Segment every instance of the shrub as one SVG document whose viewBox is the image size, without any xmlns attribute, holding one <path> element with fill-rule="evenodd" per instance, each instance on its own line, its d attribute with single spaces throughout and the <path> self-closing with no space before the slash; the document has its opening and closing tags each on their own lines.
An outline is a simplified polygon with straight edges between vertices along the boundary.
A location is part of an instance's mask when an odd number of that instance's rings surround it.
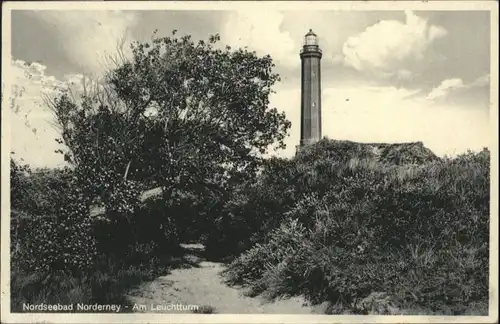
<svg viewBox="0 0 500 324">
<path fill-rule="evenodd" d="M 390 147 L 376 157 L 366 148 L 349 142 L 329 143 L 322 141 L 316 146 L 307 147 L 288 163 L 289 173 L 296 180 L 295 184 L 282 179 L 284 171 L 273 180 L 271 172 L 263 173 L 254 190 L 267 198 L 260 201 L 249 199 L 249 194 L 239 210 L 251 209 L 257 215 L 282 199 L 281 193 L 291 192 L 296 204 L 282 204 L 282 209 L 275 208 L 276 214 L 266 214 L 270 219 L 257 218 L 262 224 L 246 227 L 260 237 L 259 243 L 231 263 L 226 273 L 231 282 L 249 285 L 253 291 L 271 297 L 302 294 L 313 303 L 330 302 L 338 312 L 365 313 L 378 309 L 382 312 L 402 312 L 406 309 L 420 310 L 427 313 L 464 314 L 488 303 L 489 181 L 489 152 L 469 153 L 454 158 L 436 159 L 419 145 L 413 144 L 406 147 Z M 243 220 L 233 229 L 248 221 L 245 213 L 236 214 L 232 218 Z M 374 307 L 373 294 L 388 297 L 379 298 L 382 304 Z M 396 152 L 407 154 L 407 158 L 399 159 Z M 276 229 L 264 225 L 279 223 Z M 334 146 L 339 152 L 328 151 Z M 286 229 L 295 228 L 288 235 Z"/>
<path fill-rule="evenodd" d="M 19 231 L 16 239 L 19 244 L 18 254 L 13 254 L 13 258 L 17 258 L 27 270 L 36 271 L 67 271 L 76 275 L 83 273 L 93 266 L 93 261 L 96 254 L 94 239 L 92 235 L 92 224 L 88 214 L 88 207 L 78 201 L 76 196 L 69 195 L 74 201 L 59 207 L 57 214 L 51 217 L 45 216 L 29 215 L 18 222 L 12 222 Z"/>
</svg>

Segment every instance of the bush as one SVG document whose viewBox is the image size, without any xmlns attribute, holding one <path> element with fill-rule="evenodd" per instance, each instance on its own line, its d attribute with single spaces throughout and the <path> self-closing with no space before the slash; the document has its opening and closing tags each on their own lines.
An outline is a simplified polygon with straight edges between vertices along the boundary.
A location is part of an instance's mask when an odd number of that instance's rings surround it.
<svg viewBox="0 0 500 324">
<path fill-rule="evenodd" d="M 296 221 L 290 221 L 282 224 L 279 228 L 272 231 L 269 241 L 265 244 L 258 243 L 231 264 L 226 273 L 228 277 L 228 282 L 236 284 L 250 284 L 261 278 L 264 272 L 266 266 L 274 265 L 285 259 L 290 255 L 298 255 L 299 249 L 303 244 L 302 240 L 306 237 L 305 228 Z"/>
<path fill-rule="evenodd" d="M 27 271 L 66 271 L 75 275 L 80 275 L 92 267 L 96 253 L 91 221 L 88 215 L 88 209 L 77 200 L 60 207 L 56 215 L 50 216 L 27 215 L 17 221 L 12 221 L 13 227 L 19 232 L 12 243 L 17 247 L 15 253 L 12 257 L 18 260 Z"/>
<path fill-rule="evenodd" d="M 141 209 L 135 207 L 138 190 L 135 185 L 127 181 L 117 185 L 108 202 L 108 214 L 95 217 L 90 217 L 91 195 L 92 189 L 79 169 L 49 170 L 31 170 L 12 161 L 11 178 L 12 205 L 11 214 L 11 283 L 12 311 L 22 311 L 22 303 L 82 303 L 121 304 L 125 303 L 124 294 L 127 289 L 143 280 L 149 280 L 159 273 L 165 271 L 165 261 L 158 257 L 160 249 L 154 243 L 162 243 L 151 233 L 151 227 L 156 228 L 154 224 L 141 224 L 145 214 L 157 212 L 146 207 Z M 172 239 L 171 227 L 163 235 Z M 162 252 L 167 255 L 172 249 Z"/>
<path fill-rule="evenodd" d="M 382 312 L 402 312 L 409 309 L 418 309 L 426 313 L 463 314 L 488 303 L 489 235 L 489 152 L 469 153 L 453 158 L 435 159 L 417 145 L 397 148 L 402 152 L 410 150 L 412 159 L 396 159 L 393 146 L 375 158 L 365 146 L 357 147 L 351 143 L 339 143 L 339 150 L 350 151 L 350 157 L 323 149 L 337 144 L 320 142 L 318 146 L 305 147 L 287 166 L 296 182 L 289 182 L 279 173 L 272 180 L 272 172 L 264 173 L 253 191 L 268 199 L 252 200 L 253 192 L 241 200 L 240 211 L 253 210 L 254 215 L 266 212 L 273 203 L 283 208 L 274 209 L 276 214 L 265 213 L 268 219 L 259 218 L 251 220 L 262 223 L 245 228 L 261 237 L 259 243 L 244 253 L 230 264 L 226 274 L 230 282 L 249 285 L 255 293 L 262 293 L 269 297 L 286 296 L 302 294 L 313 303 L 331 302 L 336 312 L 371 313 L 373 294 L 386 295 Z M 243 220 L 232 227 L 244 232 L 244 223 L 249 221 L 246 213 L 236 214 L 231 218 Z M 282 204 L 284 191 L 296 198 L 296 204 Z M 387 163 L 387 155 L 400 162 Z M 266 224 L 282 224 L 275 228 Z M 413 163 L 415 159 L 426 163 Z"/>
<path fill-rule="evenodd" d="M 93 261 L 96 254 L 93 237 L 91 233 L 91 221 L 89 217 L 89 210 L 90 202 L 76 184 L 75 173 L 69 169 L 59 170 L 39 170 L 34 172 L 25 167 L 19 167 L 15 162 L 11 160 L 11 192 L 13 193 L 11 230 L 12 236 L 12 258 L 18 261 L 23 268 L 28 271 L 63 271 L 78 275 L 86 271 L 93 266 Z"/>
</svg>

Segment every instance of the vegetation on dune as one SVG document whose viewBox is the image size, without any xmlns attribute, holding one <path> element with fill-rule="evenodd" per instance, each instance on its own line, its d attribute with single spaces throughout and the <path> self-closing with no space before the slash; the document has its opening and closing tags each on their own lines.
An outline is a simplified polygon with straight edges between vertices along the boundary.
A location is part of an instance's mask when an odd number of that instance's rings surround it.
<svg viewBox="0 0 500 324">
<path fill-rule="evenodd" d="M 270 146 L 284 147 L 283 141 L 290 126 L 284 115 L 268 105 L 273 85 L 279 80 L 270 57 L 239 49 L 219 48 L 217 35 L 195 44 L 189 37 L 176 38 L 175 31 L 171 37 L 155 37 L 149 42 L 132 44 L 133 59 L 119 61 L 102 82 L 78 97 L 65 92 L 50 102 L 61 130 L 62 151 L 70 166 L 61 170 L 32 170 L 11 159 L 11 220 L 12 311 L 22 311 L 21 303 L 125 303 L 124 294 L 131 286 L 168 270 L 171 259 L 180 253 L 179 241 L 203 241 L 210 257 L 231 259 L 225 274 L 228 283 L 250 286 L 251 293 L 273 298 L 303 294 L 312 303 L 328 302 L 332 313 L 379 313 L 466 314 L 487 312 L 489 255 L 489 151 L 464 154 L 454 158 L 438 158 L 420 142 L 399 144 L 364 144 L 326 139 L 301 149 L 293 159 L 261 158 Z M 141 193 L 152 186 L 160 187 L 159 194 L 142 200 Z M 105 206 L 103 215 L 89 213 L 95 205 Z M 216 311 L 208 306 L 205 313 Z"/>
<path fill-rule="evenodd" d="M 372 145 L 324 140 L 315 146 L 307 148 L 290 161 L 274 160 L 265 171 L 253 191 L 245 191 L 246 196 L 239 198 L 239 204 L 232 203 L 231 211 L 222 216 L 236 222 L 231 231 L 241 230 L 234 237 L 246 237 L 251 247 L 229 265 L 226 275 L 229 282 L 249 285 L 254 294 L 262 294 L 271 298 L 303 294 L 313 303 L 331 302 L 331 312 L 365 313 L 369 312 L 402 313 L 410 309 L 420 313 L 465 314 L 480 306 L 487 312 L 488 299 L 489 239 L 489 151 L 465 154 L 455 158 L 436 159 L 432 153 L 420 164 L 391 164 L 367 153 Z M 240 220 L 248 221 L 251 215 L 264 215 L 265 223 L 257 218 L 251 227 L 241 225 Z M 379 293 L 378 301 L 387 304 L 382 310 L 365 301 Z M 409 144 L 407 155 L 425 157 L 426 150 L 415 151 Z"/>
</svg>

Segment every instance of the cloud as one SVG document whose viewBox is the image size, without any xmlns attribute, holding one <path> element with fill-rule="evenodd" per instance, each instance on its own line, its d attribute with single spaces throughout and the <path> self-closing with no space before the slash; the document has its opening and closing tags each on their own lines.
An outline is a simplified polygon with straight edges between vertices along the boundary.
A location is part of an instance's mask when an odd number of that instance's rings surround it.
<svg viewBox="0 0 500 324">
<path fill-rule="evenodd" d="M 281 31 L 280 27 L 284 19 L 284 14 L 276 11 L 237 11 L 229 13 L 225 24 L 221 33 L 224 43 L 234 47 L 243 47 L 248 46 L 250 50 L 254 50 L 260 55 L 271 55 L 273 59 L 278 63 L 287 66 L 297 66 L 298 58 L 298 53 L 300 44 L 294 40 L 288 32 Z"/>
<path fill-rule="evenodd" d="M 64 80 L 59 80 L 52 76 L 45 74 L 46 66 L 39 63 L 28 63 L 21 60 L 16 60 L 11 62 L 10 70 L 12 90 L 10 103 L 11 151 L 15 151 L 15 158 L 22 159 L 27 163 L 36 167 L 51 167 L 62 166 L 64 162 L 61 155 L 54 153 L 54 150 L 62 148 L 55 142 L 55 138 L 59 137 L 59 132 L 54 126 L 54 117 L 52 112 L 45 103 L 44 98 L 52 98 L 63 90 L 70 87 L 77 92 L 81 90 L 83 76 L 77 74 L 67 75 Z"/>
<path fill-rule="evenodd" d="M 433 100 L 437 98 L 444 97 L 446 97 L 449 93 L 455 89 L 458 89 L 466 87 L 465 86 L 461 78 L 453 78 L 453 79 L 449 79 L 443 80 L 439 86 L 431 90 L 427 97 L 428 100 Z"/>
<path fill-rule="evenodd" d="M 489 86 L 490 80 L 489 74 L 487 74 L 478 78 L 472 82 L 468 84 L 464 84 L 463 80 L 459 78 L 455 78 L 443 80 L 440 85 L 432 89 L 427 96 L 427 100 L 445 99 L 453 92 L 461 90 L 476 88 L 482 87 Z"/>
<path fill-rule="evenodd" d="M 409 77 L 411 74 L 407 67 L 409 63 L 422 61 L 428 48 L 434 41 L 447 35 L 447 31 L 442 27 L 433 25 L 429 25 L 427 20 L 416 15 L 411 11 L 405 11 L 406 20 L 404 23 L 396 20 L 383 20 L 366 28 L 363 32 L 355 36 L 349 37 L 343 46 L 344 64 L 353 68 L 359 71 L 364 71 L 388 75 L 397 74 L 404 77 Z"/>
<path fill-rule="evenodd" d="M 128 11 L 93 11 L 73 10 L 71 11 L 55 11 L 33 12 L 34 18 L 42 19 L 48 24 L 56 26 L 58 32 L 59 42 L 63 47 L 69 60 L 82 67 L 87 71 L 94 74 L 101 74 L 106 56 L 116 54 L 118 46 L 120 40 L 127 36 L 128 29 L 132 27 L 137 23 L 136 13 Z M 130 54 L 130 50 L 128 46 L 124 46 L 125 54 Z"/>
<path fill-rule="evenodd" d="M 322 115 L 322 126 L 323 136 L 339 140 L 349 140 L 361 142 L 382 142 L 391 143 L 421 141 L 438 155 L 455 155 L 469 150 L 479 150 L 489 145 L 490 135 L 488 114 L 480 112 L 432 102 L 425 99 L 425 93 L 417 89 L 409 89 L 394 87 L 387 87 L 369 86 L 361 84 L 359 86 L 339 87 L 332 87 L 326 86 L 323 92 Z M 295 146 L 299 143 L 300 129 L 300 89 L 290 89 L 283 91 L 279 91 L 271 100 L 271 105 L 286 113 L 288 118 L 292 123 L 291 136 L 286 139 L 287 147 L 285 151 L 277 153 L 281 156 L 293 156 L 295 152 Z"/>
<path fill-rule="evenodd" d="M 221 34 L 223 42 L 233 46 L 247 46 L 261 55 L 270 54 L 278 64 L 286 68 L 296 68 L 300 66 L 299 54 L 305 34 L 311 29 L 318 35 L 319 45 L 323 52 L 324 61 L 335 61 L 339 59 L 335 56 L 339 51 L 348 32 L 362 25 L 366 24 L 364 16 L 350 12 L 307 10 L 291 10 L 283 11 L 265 10 L 235 11 L 228 12 L 226 20 L 223 22 Z"/>
<path fill-rule="evenodd" d="M 479 87 L 490 86 L 490 75 L 488 74 L 481 76 L 475 80 L 470 84 L 470 87 Z"/>
<path fill-rule="evenodd" d="M 413 77 L 413 73 L 411 71 L 404 69 L 399 69 L 396 73 L 397 79 L 402 80 L 408 80 L 412 78 Z"/>
</svg>

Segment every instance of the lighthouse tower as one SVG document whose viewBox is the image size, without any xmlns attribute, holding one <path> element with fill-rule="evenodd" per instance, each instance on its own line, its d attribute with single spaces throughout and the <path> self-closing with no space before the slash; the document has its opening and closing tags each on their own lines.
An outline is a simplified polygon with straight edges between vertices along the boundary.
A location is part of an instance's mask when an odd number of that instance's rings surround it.
<svg viewBox="0 0 500 324">
<path fill-rule="evenodd" d="M 321 72 L 320 63 L 322 56 L 322 52 L 318 45 L 317 36 L 311 29 L 305 36 L 303 47 L 300 52 L 301 63 L 301 128 L 300 147 L 317 142 L 321 139 Z"/>
</svg>

